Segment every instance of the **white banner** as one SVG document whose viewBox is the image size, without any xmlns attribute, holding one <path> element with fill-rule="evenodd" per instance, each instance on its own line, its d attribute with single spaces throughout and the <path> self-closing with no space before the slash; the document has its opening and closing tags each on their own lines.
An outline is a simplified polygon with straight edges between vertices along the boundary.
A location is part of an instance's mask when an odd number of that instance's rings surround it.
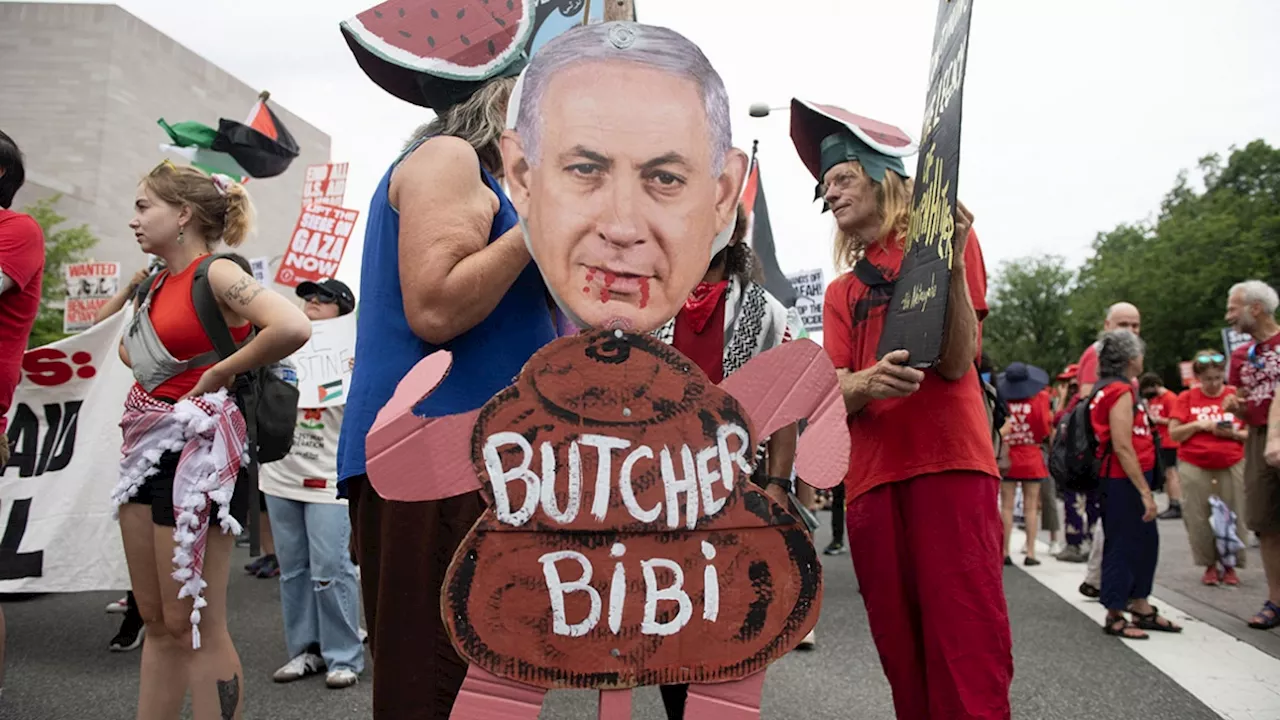
<svg viewBox="0 0 1280 720">
<path fill-rule="evenodd" d="M 820 332 L 822 328 L 822 311 L 825 289 L 824 274 L 821 269 L 799 272 L 786 276 L 796 290 L 797 298 L 795 307 L 799 314 L 804 327 L 808 332 Z"/>
<path fill-rule="evenodd" d="M 312 338 L 289 359 L 296 365 L 300 395 L 299 408 L 318 408 L 345 405 L 354 364 L 356 329 L 356 315 L 351 313 L 338 318 L 312 322 Z"/>
<path fill-rule="evenodd" d="M 25 353 L 20 380 L 8 418 L 8 436 L 12 457 L 0 474 L 0 593 L 65 592 L 126 589 L 129 583 L 118 523 L 112 519 L 111 491 L 116 483 L 122 438 L 119 428 L 124 399 L 133 383 L 132 373 L 119 359 L 117 350 L 130 310 L 125 310 L 83 333 Z"/>
<path fill-rule="evenodd" d="M 98 310 L 110 300 L 119 289 L 120 275 L 120 264 L 113 262 L 88 262 L 68 264 L 64 267 L 67 295 L 64 311 L 64 333 L 74 333 L 83 331 L 92 326 Z"/>
</svg>

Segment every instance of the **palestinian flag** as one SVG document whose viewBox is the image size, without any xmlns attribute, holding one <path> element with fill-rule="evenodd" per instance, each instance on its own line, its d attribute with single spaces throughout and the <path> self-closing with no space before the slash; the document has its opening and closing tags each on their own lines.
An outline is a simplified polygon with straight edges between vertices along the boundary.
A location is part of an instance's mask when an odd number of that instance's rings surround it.
<svg viewBox="0 0 1280 720">
<path fill-rule="evenodd" d="M 797 298 L 795 290 L 778 265 L 774 240 L 769 220 L 766 202 L 761 179 L 758 158 L 753 156 L 750 171 L 744 188 L 742 200 L 743 208 L 748 219 L 748 235 L 751 247 L 761 263 L 765 279 L 764 288 L 786 307 L 790 308 L 794 306 Z"/>
<path fill-rule="evenodd" d="M 270 178 L 284 173 L 299 153 L 299 148 L 293 137 L 268 105 L 269 93 L 263 92 L 251 110 L 246 121 L 242 123 L 222 118 L 216 130 L 199 122 L 188 121 L 171 125 L 162 118 L 157 122 L 169 136 L 171 144 L 161 144 L 161 150 L 182 156 L 192 165 L 210 173 L 222 173 L 243 182 L 250 178 Z"/>
</svg>

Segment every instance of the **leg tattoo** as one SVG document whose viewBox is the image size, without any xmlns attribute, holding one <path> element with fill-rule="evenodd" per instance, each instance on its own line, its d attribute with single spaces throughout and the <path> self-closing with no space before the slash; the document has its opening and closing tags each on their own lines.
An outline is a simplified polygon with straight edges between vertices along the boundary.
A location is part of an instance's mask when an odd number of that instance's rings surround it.
<svg viewBox="0 0 1280 720">
<path fill-rule="evenodd" d="M 239 703 L 240 695 L 239 680 L 238 675 L 234 675 L 230 680 L 216 680 L 222 720 L 234 720 L 236 709 Z"/>
</svg>

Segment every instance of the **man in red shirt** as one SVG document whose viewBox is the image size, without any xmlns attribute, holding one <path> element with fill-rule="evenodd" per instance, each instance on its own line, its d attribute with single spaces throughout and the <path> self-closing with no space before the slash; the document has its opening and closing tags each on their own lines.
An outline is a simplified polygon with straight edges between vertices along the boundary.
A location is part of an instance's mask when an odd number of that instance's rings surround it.
<svg viewBox="0 0 1280 720">
<path fill-rule="evenodd" d="M 1237 388 L 1237 395 L 1224 399 L 1223 409 L 1244 419 L 1249 427 L 1245 447 L 1245 524 L 1259 536 L 1261 557 L 1268 586 L 1268 597 L 1262 609 L 1248 622 L 1251 627 L 1264 630 L 1280 627 L 1280 470 L 1266 462 L 1265 453 L 1272 399 L 1280 389 L 1280 327 L 1274 317 L 1280 301 L 1277 291 L 1258 279 L 1236 284 L 1230 291 L 1226 319 L 1236 331 L 1251 335 L 1255 341 L 1232 352 L 1228 382 Z"/>
<path fill-rule="evenodd" d="M 6 417 L 20 376 L 22 359 L 32 327 L 39 309 L 45 254 L 42 230 L 32 218 L 9 210 L 15 195 L 24 182 L 25 174 L 21 151 L 9 136 L 0 131 L 0 468 L 6 467 L 9 460 Z M 3 614 L 0 610 L 0 691 L 3 687 L 4 646 L 5 635 Z"/>
<path fill-rule="evenodd" d="M 909 367 L 907 352 L 899 350 L 877 359 L 876 351 L 901 263 L 911 195 L 902 158 L 915 152 L 914 146 L 881 142 L 887 135 L 906 138 L 900 130 L 838 109 L 795 102 L 792 133 L 799 155 L 820 183 L 819 192 L 837 222 L 836 255 L 842 274 L 827 288 L 824 306 L 824 345 L 836 368 L 848 413 L 854 460 L 845 481 L 849 546 L 868 617 L 899 718 L 1010 718 L 1009 690 L 1013 670 L 1007 608 L 1002 588 L 1002 524 L 997 501 L 999 481 L 988 418 L 977 371 L 981 319 L 986 315 L 986 273 L 971 217 L 962 207 L 957 215 L 944 344 L 937 364 L 923 371 Z"/>
</svg>

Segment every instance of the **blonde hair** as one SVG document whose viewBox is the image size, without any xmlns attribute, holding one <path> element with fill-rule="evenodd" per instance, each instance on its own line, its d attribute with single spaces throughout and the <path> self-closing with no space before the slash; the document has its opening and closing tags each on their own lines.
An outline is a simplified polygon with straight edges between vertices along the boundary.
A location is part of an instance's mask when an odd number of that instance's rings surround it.
<svg viewBox="0 0 1280 720">
<path fill-rule="evenodd" d="M 503 170 L 499 141 L 506 128 L 506 116 L 508 101 L 515 83 L 516 78 L 498 78 L 487 83 L 466 100 L 454 105 L 439 113 L 435 119 L 417 129 L 406 145 L 406 149 L 420 138 L 441 135 L 448 135 L 463 139 L 476 151 L 482 167 L 496 177 L 501 177 Z"/>
<path fill-rule="evenodd" d="M 861 238 L 837 228 L 834 245 L 834 262 L 837 272 L 848 272 L 864 256 L 867 244 L 894 235 L 905 236 L 908 228 L 913 184 L 910 178 L 903 178 L 891 170 L 886 170 L 883 182 L 878 183 L 868 176 L 857 161 L 851 161 L 855 174 L 864 177 L 875 186 L 878 213 L 881 220 L 878 237 L 871 239 Z"/>
<path fill-rule="evenodd" d="M 220 240 L 230 247 L 236 247 L 244 242 L 253 229 L 255 213 L 251 199 L 243 186 L 233 180 L 225 183 L 225 195 L 211 176 L 193 167 L 178 167 L 167 161 L 160 164 L 140 181 L 156 198 L 172 206 L 191 208 L 193 227 L 200 232 L 211 247 Z"/>
</svg>

